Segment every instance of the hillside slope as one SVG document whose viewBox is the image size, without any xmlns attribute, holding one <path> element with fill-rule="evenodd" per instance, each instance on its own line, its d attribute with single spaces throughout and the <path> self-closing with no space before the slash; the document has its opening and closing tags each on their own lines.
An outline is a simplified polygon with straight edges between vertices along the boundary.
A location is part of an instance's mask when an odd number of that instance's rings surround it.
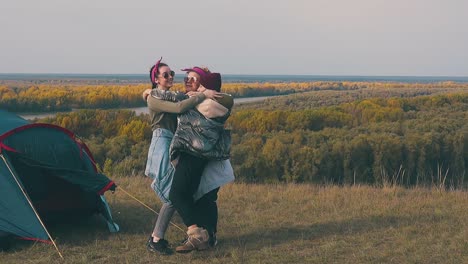
<svg viewBox="0 0 468 264">
<path fill-rule="evenodd" d="M 257 185 L 231 184 L 220 191 L 219 205 L 220 209 L 219 244 L 217 248 L 206 252 L 195 252 L 185 255 L 159 256 L 146 251 L 145 243 L 154 221 L 154 213 L 141 205 L 118 188 L 115 194 L 107 194 L 115 219 L 122 228 L 119 234 L 109 234 L 102 219 L 97 217 L 81 222 L 48 228 L 66 259 L 66 263 L 468 263 L 468 193 L 461 191 L 449 192 L 425 189 L 377 188 L 361 186 L 347 187 L 322 187 L 311 185 Z M 19 241 L 15 241 L 9 252 L 0 253 L 0 263 L 62 263 L 52 245 Z M 149 187 L 149 179 L 141 177 L 124 177 L 114 179 L 122 188 L 153 208 L 159 208 L 160 203 Z M 175 245 L 184 237 L 184 233 L 171 225 L 167 239 Z M 178 226 L 183 227 L 179 217 L 175 217 L 174 221 Z"/>
</svg>

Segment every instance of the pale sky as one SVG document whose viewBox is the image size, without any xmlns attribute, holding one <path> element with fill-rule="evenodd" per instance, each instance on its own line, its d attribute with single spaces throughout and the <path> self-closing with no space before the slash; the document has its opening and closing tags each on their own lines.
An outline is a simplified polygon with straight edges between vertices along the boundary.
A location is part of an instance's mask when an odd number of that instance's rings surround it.
<svg viewBox="0 0 468 264">
<path fill-rule="evenodd" d="M 180 68 L 196 65 L 203 65 L 224 74 L 360 75 L 427 76 L 468 76 L 468 1 L 464 0 L 201 0 L 197 1 L 165 0 L 0 0 L 0 73 L 66 73 L 145 74 L 160 55 L 178 74 Z"/>
</svg>

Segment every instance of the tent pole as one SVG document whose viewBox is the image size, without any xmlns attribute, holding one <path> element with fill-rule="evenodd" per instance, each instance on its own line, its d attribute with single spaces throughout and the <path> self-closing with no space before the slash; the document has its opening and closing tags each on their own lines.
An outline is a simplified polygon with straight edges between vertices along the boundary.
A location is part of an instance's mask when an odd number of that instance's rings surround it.
<svg viewBox="0 0 468 264">
<path fill-rule="evenodd" d="M 23 194 L 27 200 L 32 209 L 40 223 L 46 232 L 46 233 L 54 246 L 59 255 L 63 260 L 64 258 L 57 246 L 55 242 L 49 233 L 43 222 L 38 214 L 29 197 L 25 191 L 15 175 L 10 167 L 8 162 L 5 158 L 2 152 L 0 155 L 7 167 L 14 179 L 17 184 L 21 190 Z"/>
</svg>

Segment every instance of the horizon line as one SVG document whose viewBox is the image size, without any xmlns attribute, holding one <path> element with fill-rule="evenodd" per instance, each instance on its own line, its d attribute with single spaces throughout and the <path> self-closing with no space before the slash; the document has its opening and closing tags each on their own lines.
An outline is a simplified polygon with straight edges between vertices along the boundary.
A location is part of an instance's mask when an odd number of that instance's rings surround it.
<svg viewBox="0 0 468 264">
<path fill-rule="evenodd" d="M 429 78 L 468 78 L 468 75 L 406 75 L 370 75 L 336 74 L 253 74 L 231 73 L 225 73 L 221 75 L 232 76 L 299 76 L 322 77 L 406 77 Z M 56 73 L 50 72 L 52 73 L 0 73 L 0 75 L 62 75 L 82 75 L 97 76 L 102 75 L 106 76 L 119 75 L 125 75 L 144 76 L 148 75 L 147 73 L 143 74 L 144 73 Z M 177 74 L 175 75 L 184 75 L 183 73 Z"/>
</svg>

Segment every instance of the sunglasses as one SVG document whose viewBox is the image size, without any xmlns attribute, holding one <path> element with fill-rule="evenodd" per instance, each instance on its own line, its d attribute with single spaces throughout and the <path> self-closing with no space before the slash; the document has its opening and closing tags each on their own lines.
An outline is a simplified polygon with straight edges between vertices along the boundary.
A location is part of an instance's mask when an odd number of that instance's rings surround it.
<svg viewBox="0 0 468 264">
<path fill-rule="evenodd" d="M 184 82 L 188 83 L 193 81 L 194 82 L 198 81 L 197 80 L 197 77 L 193 76 L 188 76 L 184 77 Z"/>
<path fill-rule="evenodd" d="M 166 72 L 162 73 L 162 77 L 165 79 L 169 79 L 169 76 L 173 77 L 175 76 L 175 72 L 173 71 L 168 72 L 170 73 Z"/>
</svg>

